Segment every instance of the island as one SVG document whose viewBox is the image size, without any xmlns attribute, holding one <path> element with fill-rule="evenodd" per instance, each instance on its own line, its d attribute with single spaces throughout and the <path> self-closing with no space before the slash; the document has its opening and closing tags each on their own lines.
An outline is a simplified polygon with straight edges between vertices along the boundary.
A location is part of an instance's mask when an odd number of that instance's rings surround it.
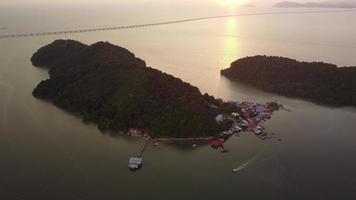
<svg viewBox="0 0 356 200">
<path fill-rule="evenodd" d="M 356 3 L 351 1 L 332 2 L 327 1 L 323 2 L 308 2 L 302 3 L 290 1 L 283 1 L 275 4 L 274 7 L 285 8 L 332 8 L 349 9 L 356 8 Z"/>
<path fill-rule="evenodd" d="M 296 60 L 287 58 L 271 56 L 263 56 L 259 55 L 257 56 L 241 58 L 231 64 L 230 68 L 221 70 L 222 75 L 234 81 L 245 83 L 268 92 L 274 93 L 294 98 L 299 98 L 311 101 L 316 103 L 337 106 L 356 106 L 356 67 L 337 67 L 336 65 L 319 62 L 300 62 Z"/>
<path fill-rule="evenodd" d="M 110 132 L 110 134 L 125 133 L 135 136 L 143 136 L 147 138 L 189 138 L 212 139 L 222 135 L 230 135 L 243 129 L 249 128 L 263 138 L 269 136 L 262 131 L 263 127 L 258 125 L 260 121 L 267 119 L 278 106 L 274 103 L 260 104 L 250 104 L 246 102 L 225 102 L 207 94 L 202 94 L 199 89 L 177 78 L 153 68 L 147 66 L 145 62 L 126 49 L 106 42 L 98 42 L 91 45 L 87 45 L 71 40 L 57 40 L 52 43 L 41 48 L 32 56 L 31 61 L 34 66 L 48 69 L 49 78 L 40 82 L 33 91 L 34 97 L 51 102 L 58 107 L 63 109 L 80 117 L 83 121 L 96 124 L 102 132 Z M 254 120 L 249 124 L 246 120 L 258 116 L 258 120 Z"/>
</svg>

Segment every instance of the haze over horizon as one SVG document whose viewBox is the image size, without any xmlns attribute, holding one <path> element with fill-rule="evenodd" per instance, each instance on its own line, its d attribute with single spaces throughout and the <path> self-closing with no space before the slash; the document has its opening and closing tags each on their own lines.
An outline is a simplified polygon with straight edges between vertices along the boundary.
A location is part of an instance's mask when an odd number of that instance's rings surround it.
<svg viewBox="0 0 356 200">
<path fill-rule="evenodd" d="M 52 6 L 83 6 L 108 5 L 119 5 L 134 4 L 138 4 L 142 3 L 142 5 L 154 4 L 158 4 L 175 5 L 175 4 L 184 5 L 184 4 L 192 6 L 193 5 L 217 5 L 235 4 L 241 6 L 247 5 L 266 6 L 271 6 L 284 0 L 196 0 L 193 2 L 190 0 L 182 0 L 178 2 L 174 0 L 123 0 L 119 1 L 111 0 L 56 0 L 49 1 L 45 0 L 30 0 L 32 1 L 24 0 L 3 0 L 0 6 L 0 8 L 5 7 L 25 7 L 29 6 L 33 7 Z M 314 2 L 323 3 L 323 2 L 330 3 L 341 3 L 345 2 L 352 3 L 356 3 L 356 0 L 291 0 L 289 1 L 300 3 L 310 2 Z"/>
</svg>

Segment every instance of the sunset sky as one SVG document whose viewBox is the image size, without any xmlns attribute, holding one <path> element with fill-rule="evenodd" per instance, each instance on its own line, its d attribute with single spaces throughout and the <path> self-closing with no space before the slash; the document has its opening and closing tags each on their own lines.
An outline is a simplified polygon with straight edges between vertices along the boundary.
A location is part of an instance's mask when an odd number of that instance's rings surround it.
<svg viewBox="0 0 356 200">
<path fill-rule="evenodd" d="M 247 4 L 260 5 L 270 5 L 283 0 L 179 0 L 181 1 L 173 0 L 115 0 L 50 0 L 52 1 L 44 0 L 1 0 L 0 7 L 11 6 L 25 6 L 32 5 L 30 6 L 49 5 L 54 5 L 52 6 L 61 5 L 63 6 L 68 5 L 83 5 L 103 4 L 101 5 L 108 4 L 113 4 L 120 5 L 118 4 L 137 3 L 150 4 L 154 3 L 165 4 L 170 4 L 179 2 L 179 4 L 194 4 L 198 5 L 201 4 L 232 5 L 243 5 Z M 343 2 L 346 0 L 329 0 L 329 2 Z M 290 0 L 296 2 L 308 2 L 305 0 Z M 315 2 L 320 2 L 324 0 L 309 0 Z M 356 0 L 350 0 L 347 2 L 356 2 Z"/>
</svg>

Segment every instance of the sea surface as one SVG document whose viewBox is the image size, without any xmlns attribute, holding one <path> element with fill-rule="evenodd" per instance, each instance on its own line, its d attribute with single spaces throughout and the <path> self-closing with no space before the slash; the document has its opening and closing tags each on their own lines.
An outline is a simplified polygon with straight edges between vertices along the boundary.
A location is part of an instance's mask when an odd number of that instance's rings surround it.
<svg viewBox="0 0 356 200">
<path fill-rule="evenodd" d="M 327 107 L 296 99 L 292 99 L 264 92 L 239 83 L 233 82 L 221 76 L 219 71 L 238 58 L 262 54 L 288 57 L 304 61 L 322 61 L 344 66 L 356 66 L 356 12 L 339 13 L 284 14 L 232 17 L 117 31 L 0 40 L 0 200 L 44 200 L 139 199 L 171 200 L 192 199 L 196 200 L 225 199 L 324 199 L 352 200 L 356 198 L 356 109 Z M 33 67 L 29 59 L 37 49 L 57 39 L 66 38 L 90 44 L 100 41 L 108 41 L 128 49 L 146 61 L 148 65 L 173 75 L 216 97 L 228 100 L 263 102 L 277 100 L 292 111 L 277 111 L 266 124 L 267 130 L 276 134 L 282 141 L 273 140 L 263 141 L 248 133 L 230 139 L 226 144 L 229 153 L 223 154 L 206 146 L 193 147 L 162 144 L 157 148 L 150 145 L 144 154 L 144 166 L 139 172 L 130 172 L 127 167 L 129 157 L 137 154 L 145 141 L 125 136 L 112 137 L 98 131 L 94 125 L 84 124 L 81 120 L 49 103 L 34 98 L 31 93 L 34 87 L 42 80 L 49 77 L 46 70 Z M 178 7 L 166 9 L 140 7 L 136 9 L 120 8 L 105 10 L 101 7 L 84 10 L 43 10 L 7 12 L 0 13 L 0 35 L 4 34 L 51 31 L 148 23 L 231 13 L 232 11 Z M 256 8 L 235 11 L 240 13 L 263 12 Z M 237 173 L 232 173 L 232 168 L 244 168 Z M 292 10 L 281 10 L 288 13 Z"/>
</svg>

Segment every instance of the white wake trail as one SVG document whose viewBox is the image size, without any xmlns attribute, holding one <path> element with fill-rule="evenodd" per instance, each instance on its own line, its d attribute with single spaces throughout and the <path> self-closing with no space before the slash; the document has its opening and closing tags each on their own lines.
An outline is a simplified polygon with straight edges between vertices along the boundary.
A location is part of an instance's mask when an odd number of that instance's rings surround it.
<svg viewBox="0 0 356 200">
<path fill-rule="evenodd" d="M 251 159 L 244 163 L 240 165 L 236 168 L 233 169 L 233 172 L 237 172 L 246 168 L 259 156 L 257 155 L 255 155 L 255 156 L 251 158 Z"/>
</svg>

